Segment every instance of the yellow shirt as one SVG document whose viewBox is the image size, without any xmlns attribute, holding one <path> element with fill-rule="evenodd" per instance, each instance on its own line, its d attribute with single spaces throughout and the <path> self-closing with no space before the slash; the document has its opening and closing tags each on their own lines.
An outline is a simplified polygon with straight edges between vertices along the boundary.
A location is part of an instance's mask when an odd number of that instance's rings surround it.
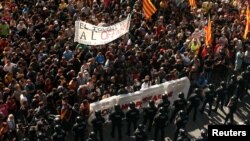
<svg viewBox="0 0 250 141">
<path fill-rule="evenodd" d="M 199 50 L 199 46 L 200 48 L 199 44 L 195 44 L 192 42 L 190 47 L 192 52 L 196 54 L 198 54 Z"/>
<path fill-rule="evenodd" d="M 203 2 L 202 5 L 203 10 L 207 13 L 212 7 L 213 3 L 211 2 Z"/>
<path fill-rule="evenodd" d="M 61 10 L 65 9 L 68 5 L 68 4 L 64 2 L 59 4 L 59 9 Z"/>
</svg>

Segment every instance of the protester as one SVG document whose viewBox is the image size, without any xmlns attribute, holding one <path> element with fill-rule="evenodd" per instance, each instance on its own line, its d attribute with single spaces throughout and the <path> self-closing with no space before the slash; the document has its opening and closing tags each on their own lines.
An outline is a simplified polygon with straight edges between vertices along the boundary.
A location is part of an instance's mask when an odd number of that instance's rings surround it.
<svg viewBox="0 0 250 141">
<path fill-rule="evenodd" d="M 232 1 L 210 0 L 206 1 L 196 0 L 196 5 L 190 5 L 189 1 L 163 0 L 151 0 L 157 11 L 148 17 L 143 11 L 143 0 L 130 1 L 126 0 L 95 0 L 37 0 L 29 1 L 5 0 L 0 2 L 0 118 L 0 140 L 7 141 L 14 139 L 27 140 L 34 134 L 33 126 L 40 126 L 37 122 L 43 121 L 43 126 L 49 125 L 45 136 L 58 140 L 63 140 L 69 133 L 75 123 L 75 118 L 80 116 L 87 121 L 91 114 L 90 104 L 110 97 L 146 89 L 151 86 L 184 77 L 188 77 L 191 83 L 189 96 L 198 87 L 206 95 L 201 109 L 202 113 L 206 107 L 206 103 L 209 103 L 209 115 L 211 113 L 213 102 L 217 101 L 216 110 L 219 105 L 222 110 L 224 105 L 229 107 L 226 120 L 233 119 L 233 115 L 236 111 L 239 102 L 243 102 L 249 87 L 249 45 L 250 41 L 248 32 L 245 33 L 247 6 L 250 2 L 243 0 Z M 131 13 L 131 19 L 129 32 L 123 36 L 109 43 L 102 45 L 87 45 L 74 42 L 75 20 L 81 20 L 97 26 L 109 26 L 124 20 Z M 178 104 L 175 104 L 175 109 L 168 103 L 167 96 L 162 104 L 158 105 L 151 100 L 145 111 L 143 125 L 149 122 L 148 130 L 150 131 L 158 107 L 164 107 L 173 121 L 178 111 L 188 108 L 188 103 L 178 109 Z M 217 87 L 207 91 L 206 87 L 209 83 L 215 86 L 223 81 L 227 84 L 227 95 L 219 95 L 220 91 Z M 187 98 L 190 102 L 189 112 L 199 106 L 192 98 Z M 53 123 L 55 115 L 59 116 L 60 124 Z M 31 137 L 40 140 L 44 136 L 40 134 Z M 88 140 L 97 140 L 94 132 Z M 59 125 L 63 130 L 53 129 L 53 125 Z M 234 95 L 241 100 L 230 100 Z M 217 89 L 217 100 L 213 91 Z M 211 23 L 211 30 L 207 30 L 209 25 Z M 193 119 L 197 120 L 195 111 Z M 102 133 L 99 127 L 96 132 Z M 106 139 L 100 135 L 100 140 Z M 118 129 L 122 128 L 119 122 Z M 144 133 L 140 130 L 138 135 Z M 210 31 L 211 37 L 207 36 Z M 57 136 L 62 134 L 62 138 Z"/>
</svg>

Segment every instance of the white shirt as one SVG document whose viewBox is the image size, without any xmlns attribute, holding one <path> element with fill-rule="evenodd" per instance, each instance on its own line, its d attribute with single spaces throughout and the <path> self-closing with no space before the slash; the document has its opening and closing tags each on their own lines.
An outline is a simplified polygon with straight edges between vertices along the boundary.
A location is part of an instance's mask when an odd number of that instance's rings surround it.
<svg viewBox="0 0 250 141">
<path fill-rule="evenodd" d="M 245 51 L 244 56 L 244 62 L 249 64 L 250 62 L 250 51 Z"/>
<path fill-rule="evenodd" d="M 22 93 L 20 97 L 20 102 L 21 104 L 28 101 L 26 97 L 26 95 L 25 97 Z"/>
<path fill-rule="evenodd" d="M 242 41 L 241 40 L 237 40 L 235 44 L 235 47 L 237 51 L 243 47 L 242 45 Z"/>
<path fill-rule="evenodd" d="M 17 30 L 20 31 L 27 28 L 25 24 L 20 24 L 20 22 L 17 26 Z"/>
<path fill-rule="evenodd" d="M 88 7 L 84 7 L 81 9 L 81 13 L 84 13 L 85 15 L 89 15 L 90 11 L 90 8 Z"/>
<path fill-rule="evenodd" d="M 11 63 L 9 64 L 11 65 L 5 64 L 3 69 L 4 71 L 12 73 L 12 71 L 13 67 L 17 64 Z"/>
<path fill-rule="evenodd" d="M 183 60 L 184 66 L 186 66 L 190 65 L 191 60 L 190 59 L 188 56 L 184 56 L 183 54 Z"/>
<path fill-rule="evenodd" d="M 7 120 L 8 128 L 9 126 L 10 130 L 15 130 L 16 128 L 15 121 L 13 120 Z"/>
<path fill-rule="evenodd" d="M 143 82 L 143 84 L 141 86 L 141 90 L 143 90 L 149 88 L 149 87 L 151 84 L 151 82 L 149 81 L 147 82 Z"/>
</svg>

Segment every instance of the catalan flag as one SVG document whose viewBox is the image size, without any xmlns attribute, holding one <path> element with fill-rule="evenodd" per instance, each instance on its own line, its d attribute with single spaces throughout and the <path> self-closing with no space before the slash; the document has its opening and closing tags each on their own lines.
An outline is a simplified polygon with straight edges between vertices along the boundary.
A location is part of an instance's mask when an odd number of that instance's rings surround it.
<svg viewBox="0 0 250 141">
<path fill-rule="evenodd" d="M 197 7 L 196 6 L 196 1 L 194 0 L 189 0 L 189 4 L 191 8 Z"/>
<path fill-rule="evenodd" d="M 209 44 L 211 44 L 212 40 L 212 30 L 210 16 L 209 16 L 208 20 L 208 24 L 205 28 L 206 35 L 205 39 L 205 43 L 208 47 Z"/>
<path fill-rule="evenodd" d="M 246 39 L 247 39 L 247 37 L 249 30 L 250 18 L 250 14 L 249 7 L 247 7 L 246 15 L 247 19 L 244 33 L 243 38 Z"/>
<path fill-rule="evenodd" d="M 154 14 L 157 10 L 153 4 L 152 4 L 151 0 L 143 0 L 143 11 L 145 15 L 145 18 L 148 19 Z"/>
</svg>

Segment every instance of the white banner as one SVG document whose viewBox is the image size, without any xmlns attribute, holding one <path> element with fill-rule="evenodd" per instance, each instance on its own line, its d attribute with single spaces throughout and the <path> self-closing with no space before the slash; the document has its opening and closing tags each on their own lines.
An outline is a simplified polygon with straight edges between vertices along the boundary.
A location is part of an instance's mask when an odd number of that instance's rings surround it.
<svg viewBox="0 0 250 141">
<path fill-rule="evenodd" d="M 124 20 L 120 22 L 110 26 L 104 27 L 100 26 L 96 26 L 82 21 L 76 21 L 75 24 L 75 36 L 74 41 L 82 44 L 89 45 L 101 45 L 109 43 L 125 34 L 129 31 L 131 17 L 129 14 L 128 17 Z"/>
<path fill-rule="evenodd" d="M 90 104 L 90 113 L 89 122 L 90 124 L 92 120 L 95 116 L 94 114 L 96 110 L 100 110 L 105 119 L 108 120 L 108 116 L 113 110 L 113 108 L 115 104 L 119 104 L 120 105 L 122 110 L 125 111 L 128 109 L 130 101 L 131 102 L 135 102 L 136 107 L 140 109 L 147 106 L 147 105 L 150 100 L 154 100 L 157 105 L 160 102 L 162 94 L 166 93 L 167 94 L 168 94 L 171 105 L 171 107 L 173 103 L 178 97 L 178 93 L 182 91 L 185 95 L 185 97 L 187 97 L 190 86 L 190 82 L 188 78 L 186 77 L 185 77 L 180 79 L 163 83 L 164 84 L 156 85 L 152 86 L 147 89 L 128 94 L 121 95 L 117 96 L 113 96 L 97 102 L 93 103 Z"/>
</svg>

